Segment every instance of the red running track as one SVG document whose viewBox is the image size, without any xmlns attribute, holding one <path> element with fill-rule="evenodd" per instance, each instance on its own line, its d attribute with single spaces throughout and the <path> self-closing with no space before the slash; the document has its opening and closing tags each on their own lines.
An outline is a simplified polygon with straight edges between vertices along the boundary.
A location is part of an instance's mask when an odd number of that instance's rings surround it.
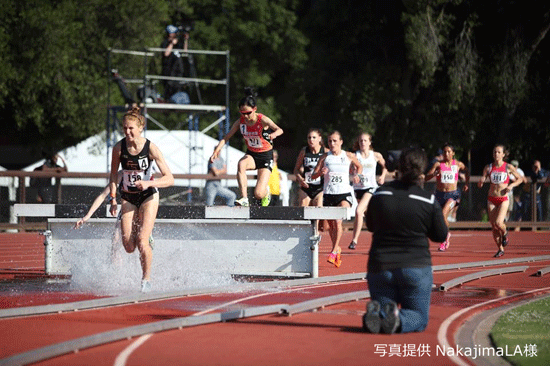
<svg viewBox="0 0 550 366">
<path fill-rule="evenodd" d="M 115 365 L 156 365 L 160 364 L 211 365 L 323 365 L 338 363 L 346 365 L 453 365 L 453 359 L 435 352 L 441 344 L 441 331 L 453 346 L 454 335 L 461 325 L 475 314 L 520 299 L 550 293 L 550 274 L 541 277 L 533 276 L 539 269 L 550 265 L 550 260 L 520 264 L 529 266 L 527 271 L 476 280 L 445 292 L 433 292 L 429 326 L 423 333 L 373 335 L 364 333 L 361 328 L 361 319 L 367 300 L 350 302 L 292 316 L 272 315 L 156 333 L 152 336 L 116 342 L 43 361 L 39 365 Z M 11 319 L 0 319 L 0 332 L 3 336 L 0 358 L 52 344 L 106 331 L 149 322 L 245 307 L 279 303 L 295 303 L 318 297 L 368 289 L 364 280 L 349 283 L 324 285 L 287 292 L 280 290 L 205 295 L 102 309 Z M 41 255 L 43 251 L 42 238 L 35 234 L 0 234 L 0 303 L 2 308 L 75 301 L 97 297 L 92 294 L 77 294 L 58 288 L 46 293 L 32 283 L 43 268 Z M 496 249 L 489 231 L 454 231 L 448 252 L 438 252 L 436 244 L 431 245 L 434 265 L 492 260 Z M 357 250 L 343 249 L 342 265 L 338 270 L 324 260 L 331 247 L 328 235 L 324 235 L 320 245 L 320 276 L 365 272 L 371 233 L 363 232 Z M 513 258 L 550 255 L 550 232 L 510 232 L 510 243 L 503 258 Z M 437 286 L 450 279 L 487 268 L 468 268 L 434 273 L 434 281 Z M 351 233 L 345 233 L 341 246 L 345 249 L 351 238 Z M 33 265 L 24 253 L 36 255 Z M 460 311 L 465 313 L 450 322 Z M 9 286 L 16 282 L 19 290 Z M 19 252 L 11 251 L 12 247 L 19 248 Z"/>
</svg>

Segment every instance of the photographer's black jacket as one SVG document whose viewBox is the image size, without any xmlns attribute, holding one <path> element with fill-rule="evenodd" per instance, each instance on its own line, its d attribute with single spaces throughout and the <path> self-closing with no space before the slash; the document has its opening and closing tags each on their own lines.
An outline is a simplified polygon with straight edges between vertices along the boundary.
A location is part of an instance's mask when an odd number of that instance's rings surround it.
<svg viewBox="0 0 550 366">
<path fill-rule="evenodd" d="M 181 49 L 175 48 L 171 54 L 167 56 L 162 55 L 162 76 L 179 77 L 185 77 L 185 70 L 184 61 L 181 52 L 183 52 Z M 170 80 L 166 81 L 167 80 L 163 81 L 164 87 L 164 95 L 167 100 L 174 94 L 182 90 L 183 89 L 181 81 Z M 166 38 L 161 44 L 161 48 L 167 48 L 169 42 Z M 175 46 L 181 47 L 179 43 Z"/>
<path fill-rule="evenodd" d="M 367 272 L 377 272 L 390 269 L 432 266 L 431 257 L 428 238 L 437 243 L 445 241 L 448 231 L 442 213 L 442 209 L 432 193 L 427 192 L 417 185 L 407 185 L 400 181 L 396 180 L 379 187 L 370 200 L 366 214 L 366 223 L 369 231 L 373 232 L 372 243 L 369 255 Z"/>
</svg>

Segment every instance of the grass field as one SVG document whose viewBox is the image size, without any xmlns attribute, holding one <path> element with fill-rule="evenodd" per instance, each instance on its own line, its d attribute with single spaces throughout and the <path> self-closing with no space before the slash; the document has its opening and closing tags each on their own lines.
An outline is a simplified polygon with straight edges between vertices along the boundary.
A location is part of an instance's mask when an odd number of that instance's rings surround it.
<svg viewBox="0 0 550 366">
<path fill-rule="evenodd" d="M 550 296 L 546 298 L 518 307 L 509 311 L 500 317 L 491 331 L 491 337 L 496 347 L 505 350 L 505 355 L 506 359 L 515 365 L 527 366 L 540 365 L 550 365 Z"/>
</svg>

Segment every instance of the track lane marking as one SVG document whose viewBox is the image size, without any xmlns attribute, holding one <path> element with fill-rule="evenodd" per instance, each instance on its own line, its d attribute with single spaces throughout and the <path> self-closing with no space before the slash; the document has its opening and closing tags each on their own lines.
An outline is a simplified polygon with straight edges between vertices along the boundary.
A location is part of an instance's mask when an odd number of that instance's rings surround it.
<svg viewBox="0 0 550 366">
<path fill-rule="evenodd" d="M 453 314 L 442 322 L 437 334 L 437 338 L 439 345 L 446 348 L 451 347 L 450 343 L 448 342 L 447 335 L 448 329 L 452 323 L 461 316 L 466 313 L 476 308 L 484 306 L 493 303 L 498 302 L 520 296 L 523 296 L 534 292 L 545 291 L 550 290 L 550 287 L 546 287 L 548 288 L 536 289 L 525 292 L 487 301 L 482 303 L 477 304 L 461 310 Z M 454 355 L 452 356 L 448 356 L 456 365 L 461 366 L 469 366 L 471 365 L 458 356 Z"/>
<path fill-rule="evenodd" d="M 299 286 L 295 288 L 261 293 L 243 298 L 236 299 L 190 315 L 191 316 L 200 316 L 218 309 L 241 302 L 260 297 L 276 294 L 288 292 L 298 291 L 306 289 L 326 287 L 335 286 L 345 284 L 352 284 L 356 282 L 364 282 L 364 280 L 359 281 L 355 280 L 353 281 L 345 282 L 317 284 L 310 286 Z M 120 353 L 116 358 L 113 366 L 126 366 L 127 361 L 131 354 L 155 334 L 150 334 L 142 335 L 133 342 Z"/>
</svg>

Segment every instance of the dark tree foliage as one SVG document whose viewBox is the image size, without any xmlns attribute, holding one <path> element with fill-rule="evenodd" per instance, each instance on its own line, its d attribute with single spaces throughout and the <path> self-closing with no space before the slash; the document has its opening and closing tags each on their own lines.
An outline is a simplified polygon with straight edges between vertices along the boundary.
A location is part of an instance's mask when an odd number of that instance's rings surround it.
<svg viewBox="0 0 550 366">
<path fill-rule="evenodd" d="M 287 131 L 276 143 L 282 151 L 281 167 L 291 169 L 295 155 L 305 143 L 306 131 L 312 127 L 342 131 L 347 149 L 360 131 L 373 133 L 375 148 L 383 153 L 412 144 L 419 144 L 433 154 L 445 141 L 454 144 L 462 161 L 471 151 L 473 174 L 491 159 L 490 151 L 496 142 L 509 145 L 512 157 L 527 165 L 536 157 L 548 168 L 550 141 L 549 107 L 550 81 L 549 53 L 550 3 L 545 1 L 403 0 L 368 1 L 282 0 L 244 2 L 236 0 L 145 0 L 130 3 L 111 0 L 92 0 L 84 2 L 71 0 L 21 1 L 7 0 L 2 2 L 0 16 L 0 110 L 6 134 L 1 142 L 27 145 L 30 149 L 63 148 L 104 130 L 108 103 L 122 104 L 121 95 L 108 96 L 109 75 L 107 55 L 110 48 L 140 50 L 161 45 L 165 25 L 187 19 L 195 21 L 189 44 L 191 49 L 230 50 L 231 119 L 236 119 L 236 104 L 246 86 L 257 87 L 259 110 L 271 117 Z M 221 79 L 225 74 L 224 60 L 195 56 L 198 76 Z M 123 57 L 126 77 L 143 75 L 143 61 Z M 222 93 L 217 87 L 204 87 L 201 91 L 205 103 L 218 104 Z M 158 58 L 147 63 L 148 72 L 159 71 L 160 64 Z M 170 128 L 182 122 L 174 117 Z"/>
</svg>

